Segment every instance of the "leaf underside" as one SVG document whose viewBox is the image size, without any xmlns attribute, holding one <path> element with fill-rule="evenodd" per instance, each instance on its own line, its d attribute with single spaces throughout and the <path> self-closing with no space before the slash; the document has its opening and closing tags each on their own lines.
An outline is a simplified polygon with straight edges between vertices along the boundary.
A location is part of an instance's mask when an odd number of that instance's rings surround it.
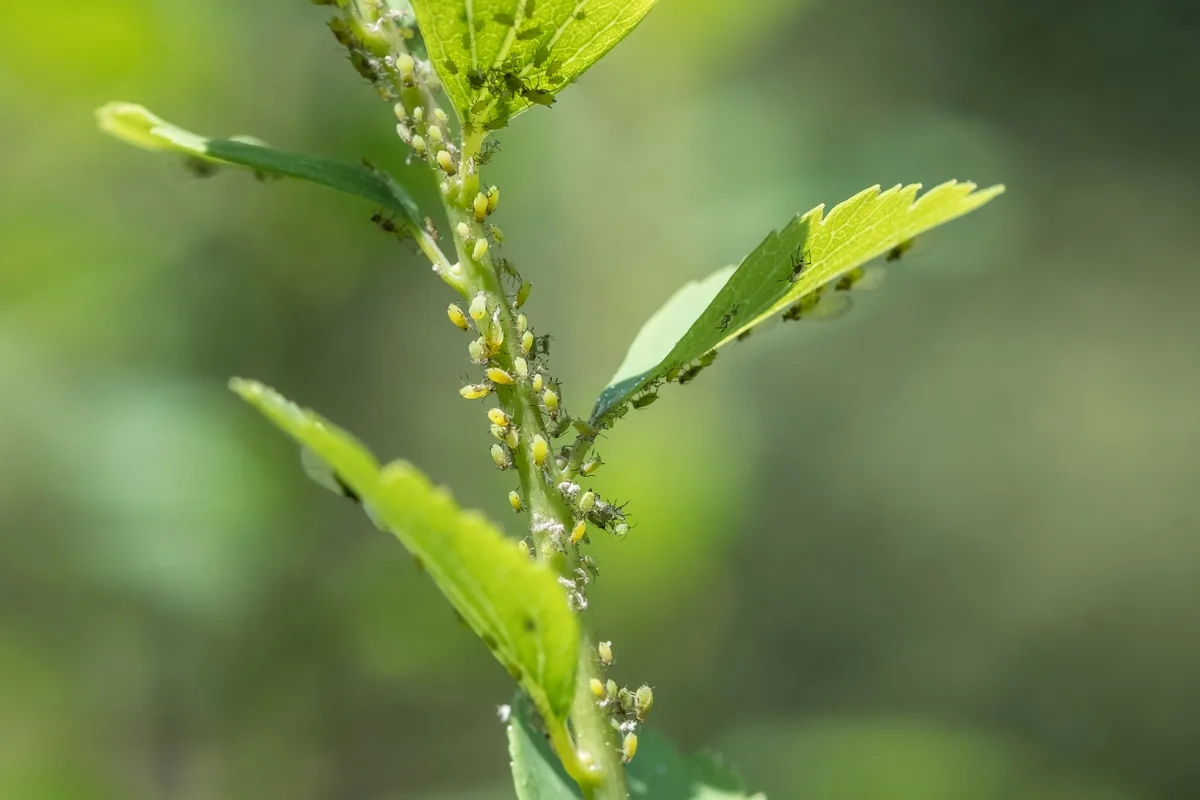
<svg viewBox="0 0 1200 800">
<path fill-rule="evenodd" d="M 344 484 L 352 489 L 374 516 L 397 536 L 465 620 L 512 675 L 545 718 L 564 720 L 573 697 L 579 637 L 578 623 L 554 574 L 529 558 L 478 513 L 460 509 L 446 490 L 434 487 L 423 474 L 406 462 L 396 461 L 381 468 L 373 455 L 350 435 L 257 382 L 235 379 L 230 387 L 284 431 L 327 463 Z"/>
<path fill-rule="evenodd" d="M 549 105 L 558 92 L 575 80 L 637 26 L 656 0 L 411 0 L 431 60 L 463 124 L 474 129 L 493 130 L 504 126 L 512 118 L 536 104 Z"/>
<path fill-rule="evenodd" d="M 118 139 L 146 150 L 178 154 L 205 164 L 235 166 L 250 170 L 260 179 L 281 176 L 291 177 L 331 188 L 369 201 L 399 215 L 404 224 L 420 225 L 421 216 L 417 205 L 406 189 L 387 173 L 368 165 L 353 165 L 324 158 L 276 150 L 250 137 L 214 139 L 187 131 L 163 120 L 140 105 L 115 101 L 95 111 L 100 128 Z"/>
<path fill-rule="evenodd" d="M 861 276 L 861 267 L 922 233 L 976 209 L 1005 191 L 1003 185 L 977 191 L 974 183 L 948 181 L 917 197 L 921 184 L 898 186 L 881 192 L 879 186 L 872 187 L 836 206 L 826 217 L 823 205 L 796 217 L 780 231 L 773 231 L 736 267 L 722 268 L 705 279 L 685 285 L 639 331 L 624 360 L 593 408 L 592 421 L 602 421 L 625 405 L 637 392 L 654 390 L 666 377 L 745 334 L 786 308 L 791 318 L 828 315 L 831 308 L 848 306 L 848 298 L 825 291 L 833 286 L 848 288 Z"/>
</svg>

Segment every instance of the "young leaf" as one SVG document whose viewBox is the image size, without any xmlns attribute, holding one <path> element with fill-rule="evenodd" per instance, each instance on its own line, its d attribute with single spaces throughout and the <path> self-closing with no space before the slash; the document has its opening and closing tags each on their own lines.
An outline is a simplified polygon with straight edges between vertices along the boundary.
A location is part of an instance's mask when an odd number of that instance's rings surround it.
<svg viewBox="0 0 1200 800">
<path fill-rule="evenodd" d="M 795 218 L 779 232 L 772 232 L 738 267 L 719 270 L 703 280 L 686 285 L 642 327 L 617 373 L 600 396 L 591 416 L 594 423 L 627 402 L 635 392 L 730 342 L 789 306 L 787 317 L 809 316 L 831 300 L 821 293 L 855 269 L 931 229 L 978 208 L 1003 192 L 1003 185 L 977 191 L 974 183 L 951 181 L 935 187 L 917 199 L 920 184 L 894 187 L 881 193 L 877 185 L 836 206 L 826 217 L 823 205 Z M 849 307 L 844 298 L 830 310 L 830 316 Z"/>
<path fill-rule="evenodd" d="M 701 754 L 684 759 L 667 739 L 653 731 L 646 731 L 639 734 L 638 754 L 626 769 L 630 800 L 641 798 L 645 800 L 767 800 L 763 793 L 751 795 L 746 792 L 738 774 L 714 756 Z"/>
<path fill-rule="evenodd" d="M 470 127 L 492 130 L 503 126 L 513 117 L 536 104 L 551 105 L 556 94 L 577 78 L 635 28 L 656 0 L 411 0 L 430 58 L 461 120 Z"/>
<path fill-rule="evenodd" d="M 568 777 L 543 735 L 536 730 L 536 713 L 524 696 L 519 693 L 513 700 L 507 731 L 514 784 L 518 800 L 579 800 L 580 793 L 575 782 Z"/>
<path fill-rule="evenodd" d="M 406 462 L 394 462 L 380 469 L 373 455 L 350 435 L 257 382 L 234 379 L 231 388 L 302 445 L 326 462 L 344 485 L 349 487 L 377 519 L 395 534 L 420 563 L 454 607 L 519 683 L 545 718 L 560 721 L 566 718 L 573 696 L 579 638 L 578 623 L 553 573 L 531 560 L 478 513 L 461 510 L 445 490 L 433 487 L 426 477 Z"/>
<path fill-rule="evenodd" d="M 329 187 L 370 201 L 402 216 L 404 222 L 410 225 L 420 225 L 421 216 L 418 207 L 405 188 L 387 173 L 367 165 L 356 166 L 328 159 L 276 150 L 251 137 L 236 137 L 228 139 L 212 139 L 185 130 L 163 120 L 139 105 L 114 101 L 98 109 L 96 115 L 101 129 L 119 139 L 147 150 L 180 154 L 201 164 L 238 166 L 252 170 L 258 178 L 286 176 Z"/>
</svg>

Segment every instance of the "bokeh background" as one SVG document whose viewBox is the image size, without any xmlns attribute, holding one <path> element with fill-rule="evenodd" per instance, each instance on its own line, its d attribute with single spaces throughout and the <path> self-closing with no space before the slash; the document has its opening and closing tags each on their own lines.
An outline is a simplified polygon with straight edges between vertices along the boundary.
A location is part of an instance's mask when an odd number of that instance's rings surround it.
<svg viewBox="0 0 1200 800">
<path fill-rule="evenodd" d="M 616 367 L 639 324 L 682 283 L 738 259 L 790 215 L 879 183 L 967 179 L 1010 186 L 1000 201 L 926 238 L 843 322 L 776 327 L 730 351 L 697 381 L 624 420 L 602 444 L 598 489 L 632 504 L 634 536 L 593 546 L 603 572 L 591 597 L 623 682 L 656 685 L 655 723 L 688 749 L 721 748 L 772 800 L 1139 800 L 1200 797 L 1200 420 L 1200 327 L 1195 323 L 1200 169 L 1200 12 L 1191 0 L 663 0 L 641 28 L 549 110 L 535 109 L 507 129 L 488 177 L 502 186 L 506 252 L 536 285 L 529 309 L 538 331 L 549 332 L 568 407 L 584 410 Z M 497 705 L 509 698 L 510 682 L 392 539 L 302 476 L 293 447 L 224 388 L 229 375 L 256 376 L 355 431 L 386 457 L 406 456 L 516 533 L 521 523 L 505 506 L 512 478 L 491 469 L 481 407 L 457 400 L 466 349 L 443 313 L 451 294 L 416 257 L 369 225 L 371 207 L 315 188 L 230 174 L 199 181 L 176 162 L 136 151 L 96 133 L 91 110 L 113 98 L 141 102 L 176 123 L 216 135 L 255 134 L 281 147 L 402 168 L 388 109 L 345 63 L 317 8 L 288 0 L 97 0 L 51 4 L 6 2 L 0 36 L 0 779 L 0 797 L 16 800 L 256 798 L 484 800 L 512 797 Z"/>
</svg>

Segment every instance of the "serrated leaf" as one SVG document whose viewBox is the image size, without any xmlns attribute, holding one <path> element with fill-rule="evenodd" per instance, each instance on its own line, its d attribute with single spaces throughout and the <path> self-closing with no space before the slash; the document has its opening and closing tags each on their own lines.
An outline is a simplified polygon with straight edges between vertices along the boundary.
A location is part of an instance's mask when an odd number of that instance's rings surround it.
<svg viewBox="0 0 1200 800">
<path fill-rule="evenodd" d="M 535 713 L 524 695 L 518 695 L 513 701 L 507 731 L 514 784 L 518 800 L 579 800 L 580 794 L 576 784 L 566 773 L 544 736 L 536 730 Z"/>
<path fill-rule="evenodd" d="M 381 468 L 373 455 L 349 434 L 257 382 L 234 379 L 231 388 L 293 438 L 329 464 L 339 478 L 410 551 L 464 619 L 514 677 L 546 718 L 562 721 L 566 717 L 573 696 L 579 638 L 578 623 L 554 574 L 529 558 L 478 513 L 460 509 L 446 490 L 434 487 L 427 478 L 410 464 L 398 461 Z"/>
<path fill-rule="evenodd" d="M 178 154 L 210 165 L 228 165 L 249 169 L 259 177 L 286 176 L 325 186 L 370 201 L 402 216 L 403 222 L 418 226 L 422 218 L 418 207 L 406 189 L 387 173 L 367 165 L 352 165 L 328 159 L 276 150 L 250 137 L 215 139 L 190 132 L 163 120 L 140 105 L 115 101 L 95 111 L 100 128 L 116 138 L 146 150 Z"/>
<path fill-rule="evenodd" d="M 700 755 L 684 758 L 666 738 L 654 731 L 646 731 L 639 734 L 638 753 L 626 770 L 630 798 L 644 798 L 648 800 L 767 800 L 763 793 L 751 795 L 746 792 L 740 775 L 714 755 Z"/>
<path fill-rule="evenodd" d="M 601 420 L 648 385 L 657 385 L 669 371 L 690 363 L 732 341 L 783 310 L 791 308 L 797 316 L 832 315 L 848 308 L 848 297 L 822 296 L 824 291 L 856 269 L 918 235 L 982 206 L 1005 190 L 1001 185 L 978 191 L 974 183 L 948 181 L 915 198 L 921 185 L 896 186 L 882 193 L 877 185 L 836 206 L 826 217 L 823 205 L 795 218 L 779 232 L 773 231 L 737 268 L 727 267 L 682 288 L 640 329 L 622 365 L 599 398 L 592 414 L 593 421 Z"/>
<path fill-rule="evenodd" d="M 536 104 L 550 104 L 557 93 L 577 78 L 635 28 L 656 0 L 411 0 L 428 52 L 446 91 L 464 124 L 477 128 L 494 129 Z"/>
</svg>

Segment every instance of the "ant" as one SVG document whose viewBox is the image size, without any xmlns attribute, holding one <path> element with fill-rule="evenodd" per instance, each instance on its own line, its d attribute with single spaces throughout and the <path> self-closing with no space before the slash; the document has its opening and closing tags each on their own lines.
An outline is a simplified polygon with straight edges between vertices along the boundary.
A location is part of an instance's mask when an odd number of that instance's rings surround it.
<svg viewBox="0 0 1200 800">
<path fill-rule="evenodd" d="M 786 280 L 793 284 L 797 282 L 803 272 L 811 263 L 811 255 L 809 251 L 800 252 L 799 248 L 791 254 L 791 265 L 792 271 Z"/>
<path fill-rule="evenodd" d="M 393 235 L 399 238 L 403 238 L 407 236 L 408 232 L 404 226 L 397 224 L 393 218 L 385 217 L 381 212 L 377 212 L 372 216 L 370 221 L 378 226 L 385 232 Z"/>
<path fill-rule="evenodd" d="M 721 332 L 725 333 L 733 320 L 738 315 L 740 304 L 735 304 L 721 319 L 718 326 Z"/>
</svg>

